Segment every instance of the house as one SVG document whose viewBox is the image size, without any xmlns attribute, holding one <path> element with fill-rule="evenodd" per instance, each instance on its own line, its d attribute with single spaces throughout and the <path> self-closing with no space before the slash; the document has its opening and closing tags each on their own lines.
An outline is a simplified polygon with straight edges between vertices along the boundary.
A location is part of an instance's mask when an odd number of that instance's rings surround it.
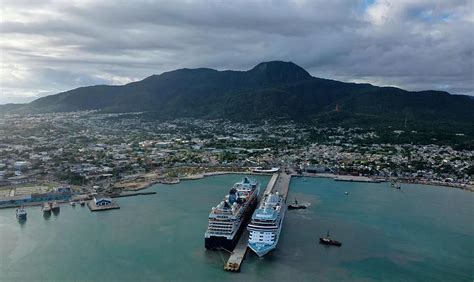
<svg viewBox="0 0 474 282">
<path fill-rule="evenodd" d="M 20 170 L 28 168 L 30 165 L 30 163 L 26 161 L 17 161 L 14 163 L 14 167 L 16 170 Z"/>
<path fill-rule="evenodd" d="M 55 192 L 65 194 L 71 194 L 72 192 L 71 188 L 69 187 L 56 187 L 58 188 L 54 188 Z"/>
<path fill-rule="evenodd" d="M 17 185 L 29 183 L 34 183 L 37 181 L 36 177 L 35 177 L 31 175 L 21 175 L 17 176 L 11 177 L 7 179 L 10 183 L 12 185 Z"/>
<path fill-rule="evenodd" d="M 327 173 L 331 172 L 329 168 L 322 166 L 308 166 L 304 167 L 303 171 L 307 173 Z"/>
</svg>

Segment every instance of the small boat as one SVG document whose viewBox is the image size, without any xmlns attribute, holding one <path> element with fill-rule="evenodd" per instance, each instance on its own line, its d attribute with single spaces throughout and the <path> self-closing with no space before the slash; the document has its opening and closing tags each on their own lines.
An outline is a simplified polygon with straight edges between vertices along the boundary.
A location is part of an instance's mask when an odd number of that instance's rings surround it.
<svg viewBox="0 0 474 282">
<path fill-rule="evenodd" d="M 345 195 L 349 195 L 349 194 L 346 190 Z"/>
<path fill-rule="evenodd" d="M 50 214 L 51 212 L 51 207 L 49 203 L 44 203 L 42 206 L 42 210 L 44 214 Z"/>
<path fill-rule="evenodd" d="M 55 201 L 52 203 L 51 210 L 54 212 L 59 212 L 60 208 L 59 204 Z"/>
<path fill-rule="evenodd" d="M 26 210 L 22 207 L 16 209 L 16 217 L 20 220 L 26 220 L 27 216 L 27 214 Z"/>
<path fill-rule="evenodd" d="M 85 202 L 84 201 L 80 201 L 80 206 L 83 207 L 85 206 Z"/>
<path fill-rule="evenodd" d="M 331 245 L 338 246 L 338 247 L 342 246 L 342 243 L 340 241 L 334 240 L 330 238 L 329 232 L 328 230 L 326 237 L 321 237 L 319 238 L 320 244 Z"/>
<path fill-rule="evenodd" d="M 70 205 L 73 207 L 77 206 L 76 205 L 76 202 L 72 201 L 70 201 Z"/>
<path fill-rule="evenodd" d="M 305 209 L 308 207 L 305 205 L 299 204 L 296 198 L 295 197 L 294 203 L 288 205 L 288 209 Z"/>
<path fill-rule="evenodd" d="M 391 180 L 391 183 L 390 184 L 392 188 L 400 190 L 401 188 L 400 182 L 399 181 Z"/>
</svg>

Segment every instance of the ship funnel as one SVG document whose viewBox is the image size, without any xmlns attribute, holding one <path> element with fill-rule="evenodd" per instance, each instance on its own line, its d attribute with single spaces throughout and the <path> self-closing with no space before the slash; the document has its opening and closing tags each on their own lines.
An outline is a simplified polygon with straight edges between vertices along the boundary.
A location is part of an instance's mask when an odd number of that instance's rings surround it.
<svg viewBox="0 0 474 282">
<path fill-rule="evenodd" d="M 232 204 L 237 201 L 237 190 L 233 188 L 229 191 L 229 203 Z"/>
</svg>

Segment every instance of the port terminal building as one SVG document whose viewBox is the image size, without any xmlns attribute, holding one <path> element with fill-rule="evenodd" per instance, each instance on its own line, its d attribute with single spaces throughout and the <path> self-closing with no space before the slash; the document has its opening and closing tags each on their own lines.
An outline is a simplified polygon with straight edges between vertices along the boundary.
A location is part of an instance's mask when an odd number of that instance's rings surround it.
<svg viewBox="0 0 474 282">
<path fill-rule="evenodd" d="M 38 193 L 23 195 L 0 197 L 0 208 L 7 207 L 12 207 L 24 205 L 26 204 L 37 203 L 52 201 L 66 201 L 71 199 L 72 193 L 70 187 L 60 187 L 53 190 L 53 192 L 45 193 Z"/>
</svg>

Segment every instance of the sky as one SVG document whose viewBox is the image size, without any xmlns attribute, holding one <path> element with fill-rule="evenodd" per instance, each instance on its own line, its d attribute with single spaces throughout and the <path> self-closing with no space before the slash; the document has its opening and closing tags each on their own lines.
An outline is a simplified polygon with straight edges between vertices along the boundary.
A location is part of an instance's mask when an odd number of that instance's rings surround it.
<svg viewBox="0 0 474 282">
<path fill-rule="evenodd" d="M 457 94 L 474 95 L 474 0 L 427 1 L 423 0 L 355 0 L 233 1 L 131 1 L 109 0 L 98 1 L 0 0 L 0 103 L 25 103 L 42 96 L 53 94 L 83 86 L 102 84 L 123 84 L 174 69 L 205 67 L 221 70 L 247 70 L 261 62 L 274 60 L 291 61 L 303 67 L 314 76 L 350 82 L 367 82 L 376 85 L 388 85 L 410 90 L 442 90 Z"/>
</svg>

